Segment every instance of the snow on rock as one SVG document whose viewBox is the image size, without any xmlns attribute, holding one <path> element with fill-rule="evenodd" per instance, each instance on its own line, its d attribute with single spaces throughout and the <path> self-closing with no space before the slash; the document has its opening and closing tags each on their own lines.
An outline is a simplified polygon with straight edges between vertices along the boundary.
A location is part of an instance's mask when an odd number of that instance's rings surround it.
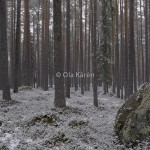
<svg viewBox="0 0 150 150">
<path fill-rule="evenodd" d="M 117 111 L 123 103 L 123 101 L 114 97 L 110 94 L 106 95 L 107 96 L 102 95 L 101 88 L 99 94 L 99 107 L 95 108 L 93 105 L 93 96 L 92 92 L 86 92 L 84 96 L 80 95 L 80 91 L 74 92 L 72 88 L 71 92 L 72 94 L 70 99 L 67 99 L 67 108 L 61 109 L 55 108 L 53 103 L 54 97 L 54 89 L 45 92 L 40 89 L 25 90 L 23 89 L 17 94 L 12 93 L 12 99 L 16 102 L 6 106 L 4 101 L 2 106 L 1 104 L 0 112 L 0 121 L 3 123 L 0 127 L 0 149 L 4 148 L 10 150 L 95 150 L 93 149 L 102 150 L 125 150 L 125 146 L 119 145 L 114 133 L 114 126 L 115 118 Z M 51 123 L 41 120 L 44 118 L 39 118 L 47 115 L 54 116 L 58 119 Z"/>
</svg>

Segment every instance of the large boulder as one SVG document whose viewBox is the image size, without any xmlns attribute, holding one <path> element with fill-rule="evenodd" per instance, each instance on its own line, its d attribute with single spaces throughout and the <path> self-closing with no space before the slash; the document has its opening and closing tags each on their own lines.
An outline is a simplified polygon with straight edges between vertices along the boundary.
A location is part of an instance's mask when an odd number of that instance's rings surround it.
<svg viewBox="0 0 150 150">
<path fill-rule="evenodd" d="M 133 146 L 143 141 L 149 141 L 150 143 L 150 84 L 145 83 L 140 89 L 139 89 L 137 93 L 135 93 L 131 96 L 129 98 L 122 107 L 118 111 L 115 123 L 115 132 L 119 139 L 121 143 L 125 144 L 127 146 Z"/>
</svg>

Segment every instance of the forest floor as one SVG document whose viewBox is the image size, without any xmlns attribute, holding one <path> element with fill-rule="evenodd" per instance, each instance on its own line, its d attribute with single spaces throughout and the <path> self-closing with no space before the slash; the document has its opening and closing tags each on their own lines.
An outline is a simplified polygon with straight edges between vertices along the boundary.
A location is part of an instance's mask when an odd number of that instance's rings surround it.
<svg viewBox="0 0 150 150">
<path fill-rule="evenodd" d="M 122 145 L 119 145 L 114 133 L 114 126 L 115 118 L 117 111 L 121 106 L 125 102 L 117 98 L 111 94 L 103 95 L 102 90 L 103 89 L 99 89 L 99 107 L 95 108 L 93 105 L 93 96 L 92 92 L 85 92 L 84 96 L 80 95 L 80 91 L 76 92 L 72 89 L 71 92 L 71 99 L 66 99 L 67 103 L 67 108 L 63 109 L 56 109 L 53 104 L 54 96 L 54 89 L 45 92 L 39 89 L 23 89 L 17 94 L 12 93 L 12 101 L 7 102 L 0 100 L 0 150 L 95 150 L 93 149 L 102 150 L 123 150 L 127 149 Z"/>
</svg>

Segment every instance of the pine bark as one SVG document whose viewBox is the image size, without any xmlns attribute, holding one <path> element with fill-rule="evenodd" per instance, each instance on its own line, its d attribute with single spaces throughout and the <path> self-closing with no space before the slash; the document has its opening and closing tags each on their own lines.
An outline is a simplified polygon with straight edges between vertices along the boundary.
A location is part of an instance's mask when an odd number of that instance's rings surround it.
<svg viewBox="0 0 150 150">
<path fill-rule="evenodd" d="M 16 36 L 15 51 L 15 56 L 14 71 L 14 93 L 17 93 L 18 91 L 19 82 L 19 78 L 20 62 L 20 42 L 21 36 L 20 31 L 21 19 L 20 21 L 21 17 L 21 0 L 17 0 L 17 17 L 16 32 Z"/>
<path fill-rule="evenodd" d="M 67 30 L 65 31 L 67 31 L 66 36 L 66 71 L 69 75 L 70 72 L 70 62 L 71 64 L 70 57 L 70 0 L 67 0 L 67 21 L 66 22 L 67 26 Z M 70 98 L 70 91 L 71 81 L 69 76 L 68 76 L 66 80 L 66 97 L 69 98 Z"/>
<path fill-rule="evenodd" d="M 55 71 L 55 98 L 54 103 L 56 107 L 58 107 L 62 108 L 66 106 L 66 103 L 64 95 L 64 79 L 62 75 L 63 73 L 64 68 L 63 57 L 62 40 L 62 23 L 61 4 L 61 0 L 54 0 L 53 3 L 53 11 L 54 19 L 53 17 L 54 29 L 54 57 L 55 63 L 54 61 Z M 60 72 L 60 76 L 57 76 L 59 75 Z M 58 75 L 56 74 L 58 73 Z"/>
<path fill-rule="evenodd" d="M 83 29 L 82 14 L 82 10 L 83 12 L 82 6 L 83 8 L 82 3 L 84 1 L 80 0 L 79 0 L 80 12 L 80 70 L 81 76 L 84 72 L 83 71 L 84 67 L 83 69 L 84 66 L 83 61 Z M 82 78 L 84 77 L 80 78 L 81 82 L 81 94 L 84 95 L 84 78 Z"/>
<path fill-rule="evenodd" d="M 15 0 L 12 0 L 11 3 L 11 36 L 10 47 L 11 45 L 10 54 L 10 86 L 13 87 L 14 85 L 13 86 L 14 78 L 14 56 L 15 42 L 15 33 L 14 35 L 15 31 L 15 19 L 16 15 L 15 17 L 16 12 L 15 9 L 16 9 L 15 4 L 16 6 Z"/>
<path fill-rule="evenodd" d="M 149 82 L 149 68 L 150 70 L 149 65 L 149 54 L 148 39 L 148 2 L 149 1 L 145 0 L 145 11 L 144 9 L 145 13 L 145 47 L 146 55 L 145 53 L 146 58 L 145 67 L 145 82 Z"/>
<path fill-rule="evenodd" d="M 129 85 L 128 90 L 129 96 L 132 95 L 133 91 L 133 87 L 134 73 L 134 61 L 135 59 L 134 56 L 135 58 L 134 53 L 135 49 L 134 36 L 134 0 L 130 0 L 129 5 L 129 78 L 128 87 Z"/>
<path fill-rule="evenodd" d="M 119 67 L 120 63 L 119 58 L 119 29 L 118 14 L 118 0 L 115 0 L 116 14 L 116 40 L 115 49 L 116 47 L 115 56 L 115 81 L 117 89 L 117 97 L 120 98 L 120 81 L 119 83 L 120 79 L 120 74 Z"/>
<path fill-rule="evenodd" d="M 40 79 L 40 22 L 39 24 L 40 18 L 40 0 L 38 0 L 38 4 L 37 19 L 37 41 L 36 45 L 37 53 L 37 63 L 36 61 L 37 65 L 36 63 L 37 67 L 37 79 L 36 77 L 37 83 L 37 87 L 40 87 L 40 82 L 41 84 Z"/>
<path fill-rule="evenodd" d="M 6 1 L 2 0 L 0 0 L 0 78 L 2 81 L 1 80 L 3 92 L 3 99 L 7 100 L 11 100 L 9 85 L 8 74 L 8 59 L 7 42 L 7 26 L 6 19 L 7 21 L 6 6 Z"/>
<path fill-rule="evenodd" d="M 93 57 L 93 71 L 94 75 L 93 82 L 93 86 L 94 102 L 94 106 L 98 107 L 98 101 L 97 86 L 98 81 L 97 74 L 97 39 L 96 37 L 97 33 L 96 35 L 97 31 L 96 33 L 97 25 L 97 0 L 94 0 L 93 5 L 93 9 L 94 7 L 93 12 L 93 36 L 92 41 L 93 45 L 92 43 Z"/>
<path fill-rule="evenodd" d="M 49 1 L 47 0 L 45 0 L 41 3 L 43 3 L 42 18 L 43 16 L 42 21 L 42 77 L 41 75 L 42 79 L 41 77 L 42 82 L 42 86 L 43 90 L 47 91 L 48 89 L 48 57 L 49 41 Z"/>
<path fill-rule="evenodd" d="M 124 98 L 126 99 L 128 96 L 128 9 L 127 5 L 128 5 L 127 1 L 125 0 L 125 77 L 124 82 L 125 90 L 125 94 Z"/>
<path fill-rule="evenodd" d="M 22 83 L 26 86 L 30 86 L 31 84 L 31 50 L 30 43 L 31 45 L 30 40 L 30 24 L 29 9 L 29 0 L 24 0 L 24 49 L 23 64 L 24 71 L 23 80 L 24 82 Z"/>
</svg>

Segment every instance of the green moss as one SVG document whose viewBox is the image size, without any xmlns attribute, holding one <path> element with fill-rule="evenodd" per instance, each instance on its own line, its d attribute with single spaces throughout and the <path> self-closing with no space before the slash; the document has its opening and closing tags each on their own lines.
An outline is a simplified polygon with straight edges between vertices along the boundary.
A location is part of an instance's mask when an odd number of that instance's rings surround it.
<svg viewBox="0 0 150 150">
<path fill-rule="evenodd" d="M 66 137 L 65 133 L 61 132 L 58 132 L 58 134 L 54 136 L 54 137 L 49 140 L 45 141 L 44 144 L 45 145 L 48 147 L 52 147 L 51 148 L 56 146 L 62 143 L 70 143 L 72 140 L 67 137 Z"/>
<path fill-rule="evenodd" d="M 128 119 L 128 118 L 133 111 L 139 106 L 139 102 L 138 104 L 136 100 L 136 95 L 138 94 L 133 94 L 118 111 L 116 119 L 114 128 L 115 130 L 116 135 L 118 136 L 120 141 L 122 140 L 122 135 L 123 137 L 122 132 L 123 128 L 125 127 L 125 123 Z"/>
<path fill-rule="evenodd" d="M 143 141 L 144 140 L 149 140 L 150 142 L 150 84 L 146 84 L 142 86 L 138 92 L 136 97 L 134 97 L 134 94 L 130 97 L 120 109 L 118 112 L 116 119 L 115 126 L 115 132 L 121 142 L 125 144 L 127 146 L 134 146 Z M 128 109 L 126 108 L 132 108 L 128 111 L 125 111 Z"/>
<path fill-rule="evenodd" d="M 54 115 L 46 114 L 48 115 L 43 115 L 36 117 L 35 117 L 30 121 L 28 122 L 28 126 L 32 126 L 36 124 L 37 123 L 45 124 L 50 125 L 56 123 L 56 122 L 58 118 Z"/>
<path fill-rule="evenodd" d="M 86 125 L 89 123 L 87 122 L 82 120 L 78 121 L 80 120 L 74 120 L 72 121 L 68 124 L 68 125 L 73 128 L 76 127 Z"/>
</svg>

